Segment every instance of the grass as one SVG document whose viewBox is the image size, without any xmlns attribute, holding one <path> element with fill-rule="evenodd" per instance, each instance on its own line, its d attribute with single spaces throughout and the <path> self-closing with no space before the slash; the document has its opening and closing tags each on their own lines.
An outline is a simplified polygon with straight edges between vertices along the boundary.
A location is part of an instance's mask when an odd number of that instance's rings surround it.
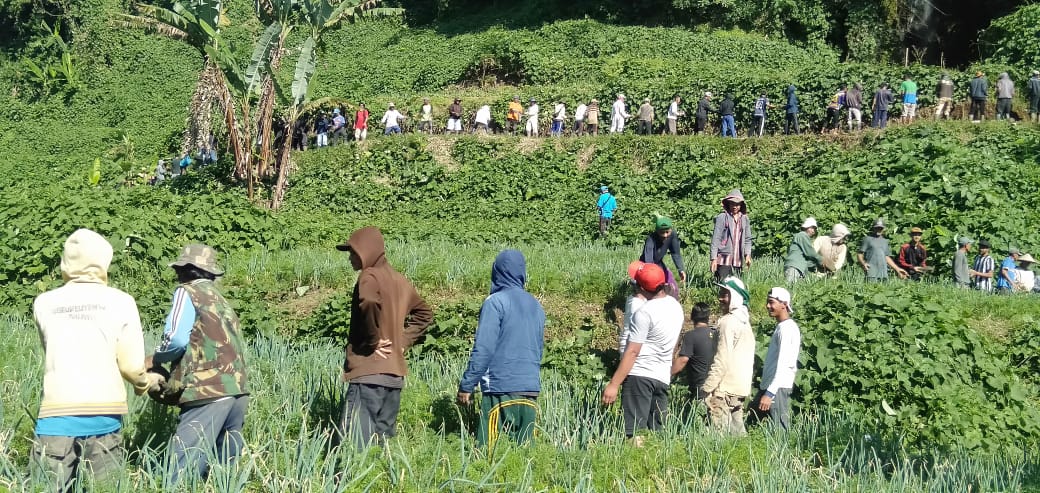
<svg viewBox="0 0 1040 493">
<path fill-rule="evenodd" d="M 343 386 L 338 379 L 341 351 L 332 344 L 295 345 L 286 340 L 260 337 L 252 342 L 249 353 L 253 397 L 245 431 L 248 453 L 231 467 L 215 469 L 205 491 L 337 492 L 342 491 L 834 491 L 1036 491 L 1039 484 L 1035 457 L 978 457 L 966 452 L 937 457 L 908 457 L 896 444 L 873 441 L 869 428 L 823 410 L 797 415 L 790 435 L 779 434 L 766 427 L 753 427 L 747 438 L 722 438 L 704 427 L 698 409 L 689 406 L 680 388 L 673 389 L 672 413 L 665 430 L 648 438 L 646 448 L 636 450 L 625 443 L 619 408 L 603 409 L 598 403 L 599 387 L 580 387 L 552 372 L 544 372 L 536 444 L 529 449 L 505 445 L 489 457 L 473 448 L 469 431 L 473 413 L 452 403 L 465 355 L 414 360 L 403 396 L 398 436 L 384 446 L 361 452 L 332 445 L 333 424 L 339 419 Z M 0 354 L 5 358 L 0 429 L 0 487 L 18 491 L 37 488 L 25 475 L 40 382 L 40 353 L 31 322 L 21 317 L 0 319 Z M 144 398 L 131 398 L 131 411 L 125 422 L 124 436 L 129 461 L 114 491 L 155 491 L 160 489 L 165 446 L 175 424 L 173 410 L 155 405 Z"/>
</svg>

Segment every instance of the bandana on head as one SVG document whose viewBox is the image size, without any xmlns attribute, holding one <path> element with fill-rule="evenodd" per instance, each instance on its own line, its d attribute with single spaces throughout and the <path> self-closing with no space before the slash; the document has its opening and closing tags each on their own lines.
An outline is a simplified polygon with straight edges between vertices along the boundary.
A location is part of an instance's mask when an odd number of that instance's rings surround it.
<svg viewBox="0 0 1040 493">
<path fill-rule="evenodd" d="M 730 304 L 727 311 L 732 311 L 742 307 L 746 308 L 749 304 L 749 294 L 743 282 L 738 277 L 730 276 L 725 278 L 719 286 L 728 290 L 730 294 Z"/>
</svg>

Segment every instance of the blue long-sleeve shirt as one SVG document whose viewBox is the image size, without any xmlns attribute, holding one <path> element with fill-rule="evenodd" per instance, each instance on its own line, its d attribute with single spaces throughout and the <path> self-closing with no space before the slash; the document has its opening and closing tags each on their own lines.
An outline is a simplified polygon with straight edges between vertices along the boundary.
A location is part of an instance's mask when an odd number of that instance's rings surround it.
<svg viewBox="0 0 1040 493">
<path fill-rule="evenodd" d="M 540 393 L 540 369 L 544 340 L 545 313 L 539 302 L 523 288 L 526 278 L 525 262 L 521 252 L 514 250 L 505 250 L 498 255 L 492 269 L 492 291 L 481 307 L 475 342 L 467 368 L 463 374 L 459 386 L 459 392 L 471 392 L 478 383 L 482 392 L 486 394 Z"/>
<path fill-rule="evenodd" d="M 166 318 L 164 333 L 160 344 L 154 354 L 153 361 L 157 363 L 165 363 L 181 359 L 189 343 L 196 316 L 196 312 L 189 295 L 183 288 L 178 287 L 174 292 L 171 309 Z"/>
</svg>

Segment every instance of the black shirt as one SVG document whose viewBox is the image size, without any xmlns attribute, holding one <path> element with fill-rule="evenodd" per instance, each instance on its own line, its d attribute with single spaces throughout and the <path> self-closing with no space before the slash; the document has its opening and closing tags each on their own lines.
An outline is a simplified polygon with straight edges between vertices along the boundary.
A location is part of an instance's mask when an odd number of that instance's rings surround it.
<svg viewBox="0 0 1040 493">
<path fill-rule="evenodd" d="M 678 356 L 689 358 L 684 373 L 692 394 L 699 398 L 705 398 L 700 389 L 707 377 L 715 354 L 718 336 L 718 331 L 716 327 L 698 327 L 685 333 L 682 337 L 682 342 Z"/>
</svg>

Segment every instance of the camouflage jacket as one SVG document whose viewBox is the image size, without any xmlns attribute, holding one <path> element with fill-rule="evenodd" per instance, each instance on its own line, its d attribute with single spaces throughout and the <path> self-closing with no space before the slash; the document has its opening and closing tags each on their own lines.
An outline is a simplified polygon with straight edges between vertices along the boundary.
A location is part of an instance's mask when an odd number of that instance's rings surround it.
<svg viewBox="0 0 1040 493">
<path fill-rule="evenodd" d="M 212 281 L 201 280 L 180 285 L 188 293 L 196 312 L 196 317 L 187 348 L 181 359 L 173 365 L 171 380 L 181 393 L 179 405 L 201 400 L 248 393 L 246 364 L 243 352 L 244 346 L 237 315 L 225 298 L 221 295 Z"/>
</svg>

